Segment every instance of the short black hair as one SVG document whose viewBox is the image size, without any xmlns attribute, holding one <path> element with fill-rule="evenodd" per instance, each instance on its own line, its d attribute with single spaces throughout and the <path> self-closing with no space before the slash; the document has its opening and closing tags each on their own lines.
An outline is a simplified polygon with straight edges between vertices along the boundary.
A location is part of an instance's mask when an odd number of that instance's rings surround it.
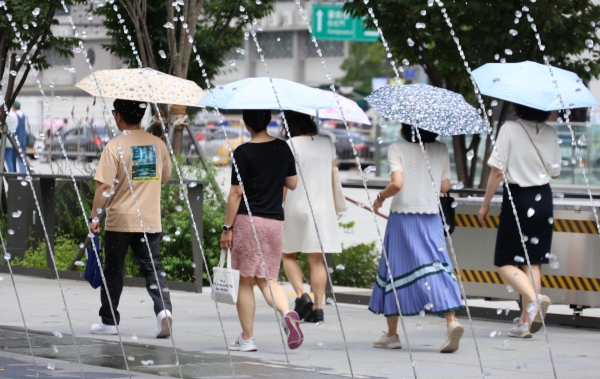
<svg viewBox="0 0 600 379">
<path fill-rule="evenodd" d="M 412 126 L 408 124 L 402 123 L 401 133 L 404 139 L 409 142 L 413 143 L 418 143 L 419 139 L 415 131 L 415 141 L 412 140 Z M 435 141 L 439 134 L 432 132 L 419 128 L 418 129 L 421 139 L 423 143 L 431 143 Z"/>
<path fill-rule="evenodd" d="M 266 130 L 267 127 L 271 120 L 271 115 L 270 110 L 243 110 L 243 119 L 245 124 L 252 129 L 256 133 Z"/>
<path fill-rule="evenodd" d="M 295 137 L 304 134 L 317 134 L 317 127 L 311 116 L 306 114 L 289 110 L 285 110 L 284 114 L 289 130 L 291 137 Z M 288 138 L 287 133 L 284 126 L 282 130 L 282 134 L 284 138 Z"/>
<path fill-rule="evenodd" d="M 118 112 L 126 123 L 129 125 L 138 125 L 143 118 L 147 107 L 147 103 L 133 100 L 115 99 L 113 106 L 116 112 Z"/>
<path fill-rule="evenodd" d="M 520 104 L 514 104 L 514 109 L 517 116 L 524 120 L 542 122 L 544 122 L 550 117 L 551 113 L 550 111 L 545 111 L 533 108 Z"/>
</svg>

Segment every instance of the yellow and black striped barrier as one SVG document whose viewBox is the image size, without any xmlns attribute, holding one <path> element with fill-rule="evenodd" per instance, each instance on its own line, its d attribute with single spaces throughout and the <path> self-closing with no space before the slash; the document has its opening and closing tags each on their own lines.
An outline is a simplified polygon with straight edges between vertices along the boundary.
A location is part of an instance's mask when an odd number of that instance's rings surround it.
<svg viewBox="0 0 600 379">
<path fill-rule="evenodd" d="M 590 220 L 554 219 L 553 228 L 555 232 L 577 233 L 590 234 L 598 234 L 595 222 Z M 486 216 L 486 226 L 484 226 L 479 223 L 477 215 L 473 214 L 456 214 L 455 217 L 456 226 L 459 227 L 488 228 L 498 228 L 498 226 L 500 221 L 499 216 Z"/>
<path fill-rule="evenodd" d="M 595 292 L 600 292 L 600 279 L 596 278 L 579 277 L 555 275 L 546 275 L 542 274 L 542 287 L 548 288 L 570 290 L 588 291 Z M 462 269 L 460 269 L 461 275 L 464 282 L 498 284 L 506 285 L 507 284 L 496 271 Z"/>
</svg>

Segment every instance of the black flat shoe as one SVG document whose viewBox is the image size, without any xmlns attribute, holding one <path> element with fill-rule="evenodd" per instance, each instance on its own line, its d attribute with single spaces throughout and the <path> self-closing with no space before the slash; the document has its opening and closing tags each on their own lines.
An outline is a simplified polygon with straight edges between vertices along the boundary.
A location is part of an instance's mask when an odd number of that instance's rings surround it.
<svg viewBox="0 0 600 379">
<path fill-rule="evenodd" d="M 314 304 L 312 300 L 308 294 L 304 293 L 301 297 L 295 300 L 295 304 L 294 311 L 298 313 L 300 320 L 303 320 L 312 309 L 312 308 Z"/>
<path fill-rule="evenodd" d="M 304 320 L 305 322 L 316 323 L 320 322 L 324 322 L 324 314 L 323 309 L 314 309 L 316 310 L 311 310 Z"/>
</svg>

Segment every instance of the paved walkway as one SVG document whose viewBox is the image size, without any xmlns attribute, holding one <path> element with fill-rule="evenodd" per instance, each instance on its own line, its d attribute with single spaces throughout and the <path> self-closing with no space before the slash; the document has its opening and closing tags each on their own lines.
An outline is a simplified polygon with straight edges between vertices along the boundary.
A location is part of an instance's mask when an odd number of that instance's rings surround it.
<svg viewBox="0 0 600 379">
<path fill-rule="evenodd" d="M 255 331 L 259 351 L 255 353 L 232 353 L 237 377 L 290 377 L 315 378 L 348 377 L 350 372 L 338 321 L 333 306 L 326 306 L 326 322 L 324 326 L 305 325 L 305 343 L 300 349 L 287 352 L 293 372 L 289 373 L 272 309 L 259 297 L 256 316 Z M 28 326 L 33 332 L 34 348 L 43 376 L 62 377 L 78 377 L 76 357 L 64 308 L 56 280 L 17 276 L 16 280 Z M 171 291 L 174 308 L 174 336 L 185 378 L 231 377 L 232 372 L 214 305 L 207 293 L 197 294 Z M 143 288 L 125 288 L 119 309 L 122 316 L 121 331 L 131 369 L 141 377 L 164 376 L 179 377 L 170 340 L 154 339 L 155 319 L 149 297 Z M 475 320 L 474 326 L 485 372 L 492 378 L 553 378 L 546 342 L 541 331 L 531 340 L 507 339 L 510 323 Z M 372 341 L 378 338 L 385 327 L 384 318 L 370 314 L 365 306 L 339 304 L 355 378 L 413 378 L 406 341 L 402 335 L 403 350 L 382 350 L 372 348 Z M 438 350 L 445 333 L 444 320 L 433 316 L 405 318 L 418 378 L 481 378 L 475 347 L 467 320 L 461 320 L 466 329 L 460 350 L 454 354 L 439 354 Z M 116 336 L 91 336 L 89 326 L 98 320 L 99 294 L 86 283 L 64 280 L 63 287 L 87 377 L 125 377 L 124 362 Z M 597 378 L 600 367 L 600 332 L 549 326 L 548 330 L 559 379 Z M 0 378 L 20 377 L 27 370 L 32 374 L 29 354 L 13 289 L 8 275 L 2 274 L 4 280 L 0 281 L 0 296 L 2 307 L 0 332 Z M 234 306 L 222 305 L 220 309 L 228 342 L 232 340 L 241 332 Z M 501 331 L 502 335 L 490 338 L 491 331 Z M 53 332 L 62 332 L 63 338 L 54 337 Z M 56 370 L 47 370 L 48 363 L 53 364 Z"/>
</svg>

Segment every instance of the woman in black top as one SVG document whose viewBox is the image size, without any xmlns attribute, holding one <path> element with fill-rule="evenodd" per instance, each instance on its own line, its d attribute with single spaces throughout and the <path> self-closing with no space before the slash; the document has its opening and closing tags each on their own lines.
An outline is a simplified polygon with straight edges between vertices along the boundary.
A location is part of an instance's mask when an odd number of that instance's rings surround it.
<svg viewBox="0 0 600 379">
<path fill-rule="evenodd" d="M 286 142 L 272 137 L 268 134 L 266 129 L 271 119 L 269 110 L 244 110 L 243 116 L 246 127 L 252 136 L 250 141 L 237 147 L 234 152 L 231 185 L 221 243 L 223 249 L 231 248 L 232 267 L 240 271 L 240 279 L 237 306 L 238 314 L 243 331 L 236 341 L 229 344 L 229 349 L 235 351 L 257 351 L 253 333 L 253 325 L 255 309 L 254 286 L 256 281 L 268 304 L 273 306 L 267 279 L 269 280 L 277 310 L 282 315 L 290 349 L 296 349 L 302 344 L 303 338 L 298 313 L 289 310 L 289 303 L 286 292 L 277 282 L 282 255 L 284 214 L 282 204 L 284 187 L 291 190 L 295 189 L 298 181 L 293 154 Z M 260 251 L 264 258 L 267 276 L 260 257 Z M 250 209 L 246 206 L 242 186 Z M 257 231 L 255 237 L 253 225 Z M 260 243 L 257 247 L 256 237 Z"/>
</svg>

